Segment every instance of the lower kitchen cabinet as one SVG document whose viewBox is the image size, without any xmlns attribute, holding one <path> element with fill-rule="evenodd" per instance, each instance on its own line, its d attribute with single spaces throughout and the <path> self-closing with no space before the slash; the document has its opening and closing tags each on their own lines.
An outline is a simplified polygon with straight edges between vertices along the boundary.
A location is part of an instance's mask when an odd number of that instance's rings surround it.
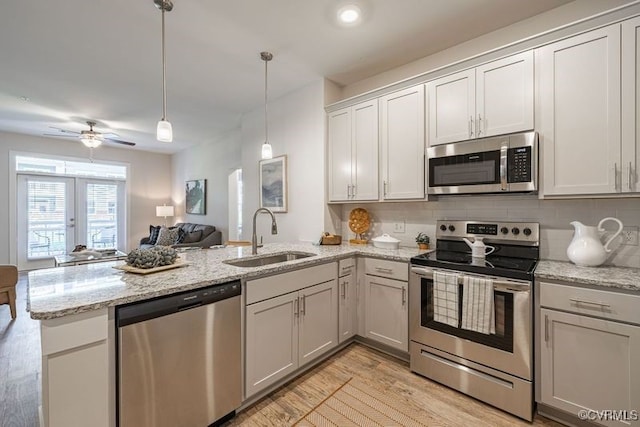
<svg viewBox="0 0 640 427">
<path fill-rule="evenodd" d="M 338 289 L 335 263 L 332 263 L 271 277 L 250 281 L 247 285 L 246 326 L 245 346 L 246 358 L 246 397 L 249 397 L 282 379 L 305 364 L 315 359 L 338 344 Z M 263 293 L 265 289 L 271 289 L 276 293 L 280 289 L 296 287 L 301 289 L 282 295 L 272 296 L 267 294 L 263 295 L 266 299 L 253 303 L 252 286 Z"/>
<path fill-rule="evenodd" d="M 339 266 L 338 290 L 339 306 L 339 342 L 341 343 L 355 336 L 357 332 L 357 291 L 356 266 L 354 257 L 340 261 Z"/>
<path fill-rule="evenodd" d="M 626 322 L 638 322 L 637 309 L 640 297 L 624 294 L 542 282 L 541 287 L 541 306 L 539 319 L 540 385 L 540 403 L 574 416 L 580 416 L 580 411 L 589 410 L 596 414 L 605 411 L 625 411 L 628 415 L 640 409 L 640 327 Z M 595 421 L 609 426 L 640 425 L 638 420 L 628 422 L 600 419 Z"/>
<path fill-rule="evenodd" d="M 403 351 L 408 351 L 408 284 L 407 280 L 408 266 L 404 263 L 371 259 L 366 259 L 366 272 L 364 284 L 365 314 L 365 337 Z M 382 275 L 387 275 L 394 278 L 375 276 L 370 272 L 377 272 Z"/>
</svg>

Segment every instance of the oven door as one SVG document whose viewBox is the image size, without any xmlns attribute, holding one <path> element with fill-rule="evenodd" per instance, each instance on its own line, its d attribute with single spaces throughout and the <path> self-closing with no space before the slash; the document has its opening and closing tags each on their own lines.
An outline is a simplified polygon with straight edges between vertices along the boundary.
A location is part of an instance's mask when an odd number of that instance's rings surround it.
<svg viewBox="0 0 640 427">
<path fill-rule="evenodd" d="M 427 267 L 412 266 L 409 287 L 409 299 L 410 303 L 409 318 L 410 324 L 409 328 L 410 340 L 501 371 L 528 380 L 532 380 L 532 315 L 531 282 L 504 278 L 476 275 L 448 270 L 440 270 Z M 495 334 L 484 334 L 441 323 L 434 320 L 433 309 L 433 271 L 441 271 L 458 274 L 460 280 L 465 275 L 493 279 L 494 289 Z M 462 310 L 463 285 L 459 284 L 459 314 Z"/>
</svg>

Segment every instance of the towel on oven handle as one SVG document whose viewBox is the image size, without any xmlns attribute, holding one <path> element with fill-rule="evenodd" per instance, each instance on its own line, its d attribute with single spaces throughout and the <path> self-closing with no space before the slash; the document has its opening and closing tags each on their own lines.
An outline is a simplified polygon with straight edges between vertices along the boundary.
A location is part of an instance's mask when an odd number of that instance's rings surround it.
<svg viewBox="0 0 640 427">
<path fill-rule="evenodd" d="M 433 279 L 434 283 L 433 301 L 434 315 L 434 321 L 446 324 L 455 327 L 459 327 L 459 315 L 458 304 L 459 296 L 458 275 L 436 271 L 435 270 Z"/>
<path fill-rule="evenodd" d="M 493 280 L 479 277 L 464 276 L 463 281 L 462 312 L 462 319 L 461 328 L 474 331 L 485 334 L 495 334 L 495 318 L 494 295 Z"/>
</svg>

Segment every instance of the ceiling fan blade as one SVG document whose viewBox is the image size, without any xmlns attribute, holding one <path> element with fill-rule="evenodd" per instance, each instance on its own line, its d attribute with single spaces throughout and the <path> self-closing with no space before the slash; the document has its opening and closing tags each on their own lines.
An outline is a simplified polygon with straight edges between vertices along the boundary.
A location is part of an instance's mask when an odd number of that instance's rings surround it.
<svg viewBox="0 0 640 427">
<path fill-rule="evenodd" d="M 43 136 L 61 137 L 68 138 L 76 137 L 75 135 L 71 135 L 57 134 L 43 134 Z"/>
<path fill-rule="evenodd" d="M 55 129 L 63 133 L 68 133 L 78 135 L 81 133 L 79 132 L 73 131 L 60 128 L 52 126 L 50 126 L 50 128 Z"/>
<path fill-rule="evenodd" d="M 109 138 L 103 138 L 107 141 L 111 142 L 125 145 L 130 146 L 135 146 L 136 144 L 132 142 L 125 141 Z"/>
</svg>

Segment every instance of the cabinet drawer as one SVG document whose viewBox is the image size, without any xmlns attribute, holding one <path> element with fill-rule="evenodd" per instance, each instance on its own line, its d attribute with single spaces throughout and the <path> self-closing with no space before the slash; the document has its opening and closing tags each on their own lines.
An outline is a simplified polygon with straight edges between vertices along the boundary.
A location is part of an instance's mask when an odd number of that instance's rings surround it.
<svg viewBox="0 0 640 427">
<path fill-rule="evenodd" d="M 339 261 L 338 273 L 339 277 L 342 277 L 350 274 L 355 271 L 355 259 L 353 258 L 349 258 L 347 259 L 343 259 Z"/>
<path fill-rule="evenodd" d="M 608 319 L 640 324 L 640 295 L 635 295 L 580 287 L 546 282 L 540 282 L 540 305 L 547 308 L 551 308 Z"/>
<path fill-rule="evenodd" d="M 302 289 L 310 286 L 329 281 L 336 278 L 336 263 L 332 262 L 276 275 L 247 281 L 246 288 L 246 305 L 250 304 Z"/>
<path fill-rule="evenodd" d="M 391 278 L 397 280 L 408 281 L 408 264 L 400 262 L 367 258 L 365 261 L 365 270 L 366 274 L 382 277 Z"/>
<path fill-rule="evenodd" d="M 107 308 L 48 320 L 41 321 L 41 343 L 43 356 L 54 354 L 63 351 L 106 340 L 108 336 L 108 313 Z"/>
</svg>

